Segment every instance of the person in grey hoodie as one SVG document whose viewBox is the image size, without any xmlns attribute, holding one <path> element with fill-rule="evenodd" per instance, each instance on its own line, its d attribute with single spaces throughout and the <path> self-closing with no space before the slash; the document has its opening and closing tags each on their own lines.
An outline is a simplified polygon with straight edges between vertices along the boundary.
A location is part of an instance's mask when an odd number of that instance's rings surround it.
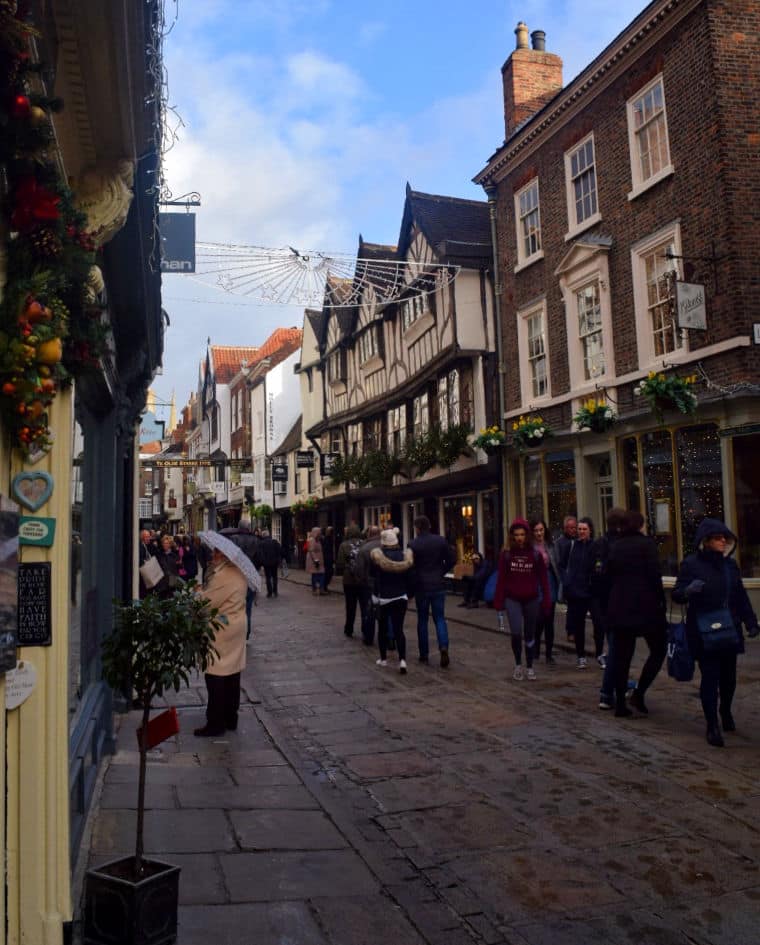
<svg viewBox="0 0 760 945">
<path fill-rule="evenodd" d="M 362 611 L 362 640 L 365 645 L 370 646 L 374 644 L 376 616 L 370 600 L 371 594 L 370 557 L 372 550 L 380 547 L 380 527 L 376 525 L 371 525 L 367 528 L 366 537 L 357 554 L 354 570 L 354 575 L 361 590 L 361 598 L 365 605 Z"/>
</svg>

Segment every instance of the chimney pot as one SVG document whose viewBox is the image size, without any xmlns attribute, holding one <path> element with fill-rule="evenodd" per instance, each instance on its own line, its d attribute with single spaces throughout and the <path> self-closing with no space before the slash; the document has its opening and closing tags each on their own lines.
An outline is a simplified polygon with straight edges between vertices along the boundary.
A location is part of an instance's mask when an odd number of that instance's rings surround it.
<svg viewBox="0 0 760 945">
<path fill-rule="evenodd" d="M 519 21 L 515 30 L 516 38 L 516 49 L 529 49 L 528 38 L 528 27 L 523 21 Z"/>
<path fill-rule="evenodd" d="M 532 47 L 534 51 L 544 52 L 546 48 L 545 41 L 546 35 L 544 30 L 534 30 L 531 34 Z"/>
</svg>

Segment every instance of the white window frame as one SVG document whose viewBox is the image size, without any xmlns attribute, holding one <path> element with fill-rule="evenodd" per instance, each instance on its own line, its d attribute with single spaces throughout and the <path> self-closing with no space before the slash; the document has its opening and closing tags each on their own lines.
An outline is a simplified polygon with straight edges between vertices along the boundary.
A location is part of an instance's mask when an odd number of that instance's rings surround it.
<svg viewBox="0 0 760 945">
<path fill-rule="evenodd" d="M 568 216 L 568 232 L 565 236 L 565 241 L 569 240 L 598 222 L 602 219 L 599 207 L 597 167 L 594 136 L 592 132 L 566 152 L 564 156 L 566 193 Z M 594 180 L 593 193 L 593 199 L 596 209 L 588 215 L 579 220 L 577 212 L 577 199 L 575 191 L 576 182 L 590 171 L 593 175 Z M 588 147 L 590 143 L 592 162 L 579 173 L 573 176 L 573 159 Z"/>
<path fill-rule="evenodd" d="M 430 413 L 429 396 L 428 391 L 425 391 L 413 399 L 413 435 L 416 437 L 426 434 L 430 427 Z"/>
<path fill-rule="evenodd" d="M 388 452 L 392 455 L 400 451 L 404 447 L 406 440 L 406 404 L 401 404 L 388 410 L 387 421 L 387 444 Z"/>
<path fill-rule="evenodd" d="M 447 430 L 449 426 L 449 403 L 448 380 L 446 375 L 438 379 L 437 389 L 438 407 L 438 419 L 439 425 L 442 430 Z"/>
<path fill-rule="evenodd" d="M 402 332 L 408 331 L 416 321 L 424 316 L 430 310 L 429 303 L 427 294 L 420 294 L 418 293 L 401 301 Z"/>
<path fill-rule="evenodd" d="M 632 279 L 639 369 L 649 371 L 657 368 L 662 369 L 663 359 L 672 362 L 674 358 L 679 359 L 688 353 L 688 331 L 675 329 L 680 332 L 681 344 L 672 351 L 664 354 L 658 354 L 655 349 L 653 327 L 651 320 L 646 274 L 646 259 L 661 248 L 663 256 L 668 247 L 672 246 L 675 256 L 682 256 L 680 225 L 679 221 L 674 221 L 639 241 L 631 247 Z M 676 259 L 672 261 L 680 279 L 680 260 Z"/>
<path fill-rule="evenodd" d="M 568 352 L 568 363 L 571 393 L 575 396 L 585 396 L 593 393 L 598 386 L 611 384 L 616 375 L 615 368 L 608 256 L 606 249 L 599 247 L 585 247 L 579 244 L 574 262 L 562 270 L 559 281 L 564 303 Z M 585 376 L 584 352 L 579 329 L 578 293 L 592 283 L 597 283 L 598 287 L 601 319 L 602 347 L 604 359 L 604 371 L 590 379 Z"/>
<path fill-rule="evenodd" d="M 541 230 L 540 197 L 539 179 L 536 177 L 514 194 L 515 219 L 516 227 L 518 264 L 513 271 L 517 272 L 544 257 Z M 529 213 L 523 214 L 521 210 L 522 197 L 535 188 L 536 195 L 536 206 L 530 213 L 536 212 L 538 221 L 535 231 L 537 235 L 538 247 L 530 253 L 526 251 L 525 243 L 527 235 L 525 229 L 524 220 L 528 219 Z"/>
<path fill-rule="evenodd" d="M 365 329 L 359 336 L 358 341 L 360 364 L 364 365 L 374 358 L 378 357 L 379 353 L 378 336 L 377 331 L 378 327 L 375 323 Z"/>
<path fill-rule="evenodd" d="M 348 424 L 347 431 L 347 455 L 352 456 L 361 456 L 363 451 L 362 447 L 363 445 L 363 426 L 362 421 Z"/>
<path fill-rule="evenodd" d="M 598 278 L 593 278 L 581 286 L 575 289 L 575 311 L 577 319 L 576 330 L 579 340 L 584 379 L 590 381 L 595 381 L 603 377 L 606 373 L 606 354 L 604 346 L 604 337 L 601 310 L 601 288 Z M 591 364 L 593 355 L 589 353 L 593 338 L 598 338 L 600 344 L 601 366 Z M 594 314 L 594 323 L 589 328 L 588 317 Z M 589 299 L 593 300 L 593 305 L 588 305 Z"/>
<path fill-rule="evenodd" d="M 546 298 L 541 298 L 517 311 L 518 343 L 520 373 L 521 405 L 524 408 L 541 405 L 549 400 L 551 396 L 551 382 L 547 312 Z M 546 390 L 543 395 L 538 396 L 533 393 L 533 380 L 530 361 L 528 321 L 539 313 L 542 317 L 547 381 Z"/>
<path fill-rule="evenodd" d="M 674 168 L 671 161 L 667 115 L 663 76 L 662 72 L 637 91 L 626 103 L 629 144 L 629 152 L 631 164 L 632 189 L 627 198 L 632 200 L 665 178 L 674 173 Z M 662 166 L 645 177 L 642 167 L 642 158 L 641 143 L 644 129 L 652 129 L 655 123 L 662 124 L 661 130 L 664 138 L 665 154 Z M 637 127 L 636 117 L 640 110 L 639 103 L 655 90 L 658 84 L 661 88 L 662 106 L 642 127 Z"/>
<path fill-rule="evenodd" d="M 529 377 L 530 391 L 533 398 L 537 400 L 548 396 L 549 387 L 548 364 L 548 349 L 545 312 L 543 306 L 533 310 L 524 316 L 527 344 L 526 359 L 529 366 Z M 540 333 L 532 334 L 531 329 L 531 324 L 535 319 L 540 319 L 541 328 Z M 532 342 L 536 339 L 540 339 L 540 352 L 533 349 Z M 537 368 L 540 362 L 543 366 L 540 373 Z M 543 389 L 539 388 L 543 380 Z"/>
</svg>

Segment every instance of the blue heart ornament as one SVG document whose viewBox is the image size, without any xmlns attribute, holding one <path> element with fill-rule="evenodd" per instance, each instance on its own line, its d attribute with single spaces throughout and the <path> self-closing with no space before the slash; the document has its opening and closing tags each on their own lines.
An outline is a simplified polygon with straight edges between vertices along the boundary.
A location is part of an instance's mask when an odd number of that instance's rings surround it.
<svg viewBox="0 0 760 945">
<path fill-rule="evenodd" d="M 53 491 L 54 481 L 52 476 L 45 472 L 36 472 L 28 471 L 19 473 L 14 478 L 12 484 L 13 495 L 22 505 L 34 512 L 41 508 L 49 499 Z"/>
</svg>

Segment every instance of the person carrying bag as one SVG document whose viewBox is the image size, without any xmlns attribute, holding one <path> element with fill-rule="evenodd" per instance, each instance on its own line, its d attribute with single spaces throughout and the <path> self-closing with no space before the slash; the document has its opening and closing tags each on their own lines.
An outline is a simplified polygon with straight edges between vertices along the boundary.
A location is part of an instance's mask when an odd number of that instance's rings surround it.
<svg viewBox="0 0 760 945">
<path fill-rule="evenodd" d="M 682 562 L 672 596 L 675 602 L 687 605 L 686 630 L 690 649 L 699 666 L 701 675 L 700 696 L 707 725 L 706 737 L 709 745 L 722 748 L 724 742 L 718 719 L 720 713 L 723 732 L 733 732 L 737 729 L 730 709 L 736 687 L 736 671 L 737 655 L 745 651 L 741 623 L 745 626 L 749 636 L 758 636 L 760 629 L 736 564 L 732 557 L 737 538 L 721 520 L 706 518 L 699 525 L 696 536 L 697 550 Z"/>
</svg>

